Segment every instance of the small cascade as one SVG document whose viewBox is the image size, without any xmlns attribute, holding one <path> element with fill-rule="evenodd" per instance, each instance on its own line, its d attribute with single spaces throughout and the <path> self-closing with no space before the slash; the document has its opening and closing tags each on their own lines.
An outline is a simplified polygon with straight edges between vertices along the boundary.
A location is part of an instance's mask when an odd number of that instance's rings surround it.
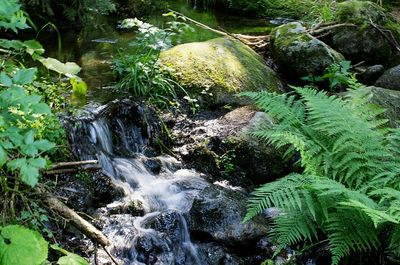
<svg viewBox="0 0 400 265">
<path fill-rule="evenodd" d="M 101 166 L 117 186 L 122 187 L 126 196 L 120 201 L 113 203 L 128 205 L 133 202 L 140 202 L 143 206 L 145 212 L 144 216 L 135 216 L 128 214 L 111 214 L 104 218 L 103 232 L 108 237 L 112 244 L 110 248 L 112 254 L 126 264 L 202 264 L 197 254 L 196 246 L 192 244 L 184 214 L 190 210 L 193 200 L 197 193 L 207 185 L 198 172 L 180 168 L 180 164 L 175 158 L 167 156 L 159 156 L 151 157 L 145 152 L 150 150 L 151 138 L 156 130 L 147 124 L 148 118 L 144 117 L 145 111 L 138 106 L 134 106 L 129 101 L 121 102 L 114 102 L 110 105 L 89 109 L 87 113 L 77 119 L 67 121 L 66 125 L 74 153 L 82 159 L 98 159 Z M 147 165 L 150 161 L 155 162 L 160 166 L 158 172 L 153 172 Z"/>
</svg>

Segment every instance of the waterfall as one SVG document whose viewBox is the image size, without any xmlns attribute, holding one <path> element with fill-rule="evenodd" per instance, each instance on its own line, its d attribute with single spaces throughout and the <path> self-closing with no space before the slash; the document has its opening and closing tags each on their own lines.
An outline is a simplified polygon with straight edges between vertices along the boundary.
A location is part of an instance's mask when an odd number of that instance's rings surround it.
<svg viewBox="0 0 400 265">
<path fill-rule="evenodd" d="M 134 216 L 127 214 L 114 214 L 105 219 L 103 231 L 112 243 L 110 249 L 112 254 L 126 264 L 202 264 L 197 253 L 196 246 L 192 244 L 184 214 L 190 210 L 194 197 L 206 184 L 199 173 L 193 170 L 179 168 L 180 163 L 175 158 L 168 156 L 159 156 L 150 158 L 159 162 L 161 170 L 155 174 L 146 167 L 146 162 L 150 159 L 143 152 L 149 141 L 141 131 L 149 131 L 148 127 L 142 130 L 137 124 L 131 122 L 132 116 L 128 115 L 121 117 L 108 117 L 103 113 L 107 107 L 102 106 L 91 110 L 88 114 L 73 121 L 69 136 L 74 152 L 82 159 L 98 159 L 103 171 L 112 178 L 113 182 L 124 190 L 125 196 L 118 203 L 127 205 L 132 202 L 140 201 L 145 211 L 144 216 Z M 126 150 L 118 154 L 117 150 Z M 130 155 L 121 155 L 125 152 Z"/>
</svg>

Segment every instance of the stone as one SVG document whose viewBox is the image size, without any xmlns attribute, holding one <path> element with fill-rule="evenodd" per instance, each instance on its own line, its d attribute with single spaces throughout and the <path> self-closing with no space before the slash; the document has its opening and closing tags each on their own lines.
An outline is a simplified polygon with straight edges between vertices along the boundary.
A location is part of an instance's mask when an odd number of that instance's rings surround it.
<svg viewBox="0 0 400 265">
<path fill-rule="evenodd" d="M 342 54 L 349 60 L 351 60 L 354 64 L 363 61 L 371 65 L 376 64 L 381 64 L 385 66 L 392 66 L 400 63 L 400 54 L 393 44 L 400 41 L 400 24 L 388 13 L 380 6 L 370 1 L 345 1 L 336 5 L 335 19 L 337 23 L 347 23 L 357 25 L 355 26 L 347 26 L 332 30 L 332 34 L 328 35 L 324 40 L 328 44 Z M 381 32 L 386 32 L 386 36 Z M 378 26 L 381 30 L 377 30 Z M 391 33 L 387 33 L 389 30 Z"/>
<path fill-rule="evenodd" d="M 399 90 L 400 92 L 400 65 L 399 65 L 385 71 L 382 76 L 378 78 L 379 79 L 375 82 L 375 86 L 393 90 Z"/>
<path fill-rule="evenodd" d="M 269 230 L 266 219 L 258 216 L 246 223 L 242 222 L 246 212 L 247 197 L 240 191 L 215 185 L 210 185 L 202 190 L 196 197 L 194 201 L 188 217 L 188 225 L 191 232 L 204 237 L 210 237 L 216 241 L 222 243 L 227 246 L 234 247 L 254 245 L 256 247 L 257 241 L 263 237 Z"/>
<path fill-rule="evenodd" d="M 343 56 L 323 42 L 307 33 L 306 29 L 299 22 L 292 22 L 275 28 L 271 33 L 271 49 L 273 58 L 277 61 L 279 68 L 289 76 L 295 78 L 299 78 L 309 76 L 315 76 L 322 75 L 324 70 L 331 65 L 344 60 Z"/>
<path fill-rule="evenodd" d="M 171 74 L 176 81 L 183 86 L 189 95 L 198 99 L 203 106 L 210 106 L 230 104 L 243 104 L 244 99 L 237 98 L 235 95 L 240 92 L 247 91 L 256 91 L 265 90 L 279 92 L 283 86 L 277 74 L 267 66 L 264 60 L 254 51 L 239 41 L 228 38 L 218 38 L 207 41 L 182 44 L 162 52 L 160 56 L 160 62 L 165 67 L 171 70 Z"/>
<path fill-rule="evenodd" d="M 370 85 L 374 84 L 380 76 L 384 73 L 385 69 L 383 65 L 374 65 L 372 66 L 367 67 L 363 69 L 362 69 L 361 73 L 358 75 L 357 76 L 361 83 L 365 84 Z"/>
<path fill-rule="evenodd" d="M 371 87 L 366 88 L 371 90 L 373 96 L 371 102 L 387 110 L 383 114 L 384 118 L 388 119 L 388 125 L 391 127 L 400 127 L 400 91 L 396 90 L 385 89 L 385 88 L 371 86 Z"/>
</svg>

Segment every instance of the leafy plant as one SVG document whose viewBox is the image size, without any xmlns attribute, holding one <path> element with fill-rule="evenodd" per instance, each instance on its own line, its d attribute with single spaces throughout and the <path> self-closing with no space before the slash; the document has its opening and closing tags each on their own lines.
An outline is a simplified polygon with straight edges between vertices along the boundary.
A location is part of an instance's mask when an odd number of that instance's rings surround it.
<svg viewBox="0 0 400 265">
<path fill-rule="evenodd" d="M 371 95 L 365 87 L 351 89 L 344 98 L 329 95 L 312 87 L 295 88 L 296 94 L 279 94 L 264 92 L 244 94 L 255 101 L 256 105 L 277 120 L 277 124 L 272 131 L 267 129 L 253 132 L 254 135 L 271 143 L 278 147 L 288 147 L 287 156 L 298 152 L 301 157 L 300 162 L 305 171 L 301 174 L 293 174 L 262 186 L 254 191 L 248 205 L 248 210 L 245 220 L 249 220 L 267 208 L 276 207 L 282 212 L 275 217 L 271 235 L 282 248 L 303 241 L 318 242 L 326 236 L 332 255 L 332 264 L 339 264 L 340 260 L 352 252 L 364 252 L 386 247 L 398 255 L 400 254 L 397 241 L 400 218 L 400 186 L 398 180 L 400 170 L 399 151 L 400 129 L 389 130 L 382 128 L 386 121 L 379 118 L 383 111 L 370 103 Z M 387 241 L 381 242 L 379 236 L 386 231 L 391 231 Z"/>
<path fill-rule="evenodd" d="M 0 265 L 24 265 L 28 264 L 37 265 L 44 264 L 48 257 L 48 243 L 38 232 L 31 230 L 19 225 L 9 225 L 4 227 L 0 227 Z M 71 253 L 55 245 L 51 245 L 50 247 L 64 255 L 58 259 L 57 264 L 62 265 L 88 265 L 87 261 L 78 255 Z"/>
<path fill-rule="evenodd" d="M 131 42 L 129 50 L 121 51 L 118 60 L 115 61 L 115 69 L 120 78 L 118 83 L 119 89 L 128 89 L 134 96 L 146 98 L 150 104 L 155 104 L 163 108 L 179 105 L 178 98 L 179 92 L 183 93 L 187 101 L 191 106 L 195 106 L 195 100 L 190 98 L 186 91 L 176 82 L 169 77 L 172 70 L 162 66 L 158 63 L 161 50 L 171 47 L 171 37 L 186 29 L 188 26 L 177 21 L 170 22 L 166 29 L 161 29 L 137 19 L 126 19 L 121 23 L 120 27 L 125 29 L 134 27 L 137 28 L 138 34 L 135 40 Z"/>
<path fill-rule="evenodd" d="M 350 72 L 351 61 L 341 61 L 343 62 L 333 64 L 326 69 L 324 75 L 320 76 L 310 76 L 302 78 L 304 80 L 309 81 L 312 83 L 327 81 L 329 82 L 329 87 L 331 90 L 335 90 L 347 88 L 349 86 L 355 87 L 356 86 L 360 86 L 354 74 Z"/>
</svg>

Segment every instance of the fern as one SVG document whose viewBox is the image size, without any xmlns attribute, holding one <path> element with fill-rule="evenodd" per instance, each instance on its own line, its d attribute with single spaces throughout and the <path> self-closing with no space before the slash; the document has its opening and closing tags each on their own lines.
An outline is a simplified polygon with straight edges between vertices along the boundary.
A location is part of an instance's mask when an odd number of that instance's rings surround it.
<svg viewBox="0 0 400 265">
<path fill-rule="evenodd" d="M 290 146 L 286 154 L 300 153 L 304 174 L 293 174 L 262 186 L 254 191 L 249 201 L 246 221 L 270 207 L 278 207 L 282 213 L 275 218 L 271 234 L 282 247 L 296 244 L 302 241 L 319 241 L 317 229 L 328 237 L 333 264 L 339 264 L 340 260 L 352 252 L 373 251 L 381 246 L 378 237 L 384 227 L 393 227 L 393 234 L 399 234 L 400 210 L 400 192 L 398 183 L 400 168 L 400 129 L 389 130 L 384 127 L 387 121 L 379 118 L 384 111 L 370 103 L 371 97 L 370 90 L 358 83 L 350 84 L 350 90 L 344 97 L 332 96 L 323 91 L 318 91 L 312 87 L 293 87 L 297 94 L 283 95 L 265 92 L 243 94 L 252 99 L 258 107 L 276 119 L 277 123 L 272 130 L 264 129 L 252 132 L 253 135 L 279 148 Z M 392 242 L 388 245 L 399 254 L 399 245 L 394 243 L 392 235 Z"/>
</svg>

